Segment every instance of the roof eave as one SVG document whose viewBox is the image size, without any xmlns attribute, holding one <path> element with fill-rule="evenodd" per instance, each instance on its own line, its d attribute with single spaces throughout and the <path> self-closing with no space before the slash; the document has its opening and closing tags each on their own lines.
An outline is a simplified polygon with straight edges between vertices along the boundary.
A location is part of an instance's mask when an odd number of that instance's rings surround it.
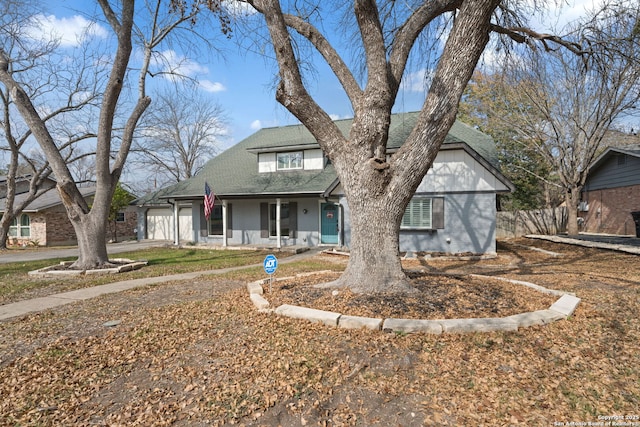
<svg viewBox="0 0 640 427">
<path fill-rule="evenodd" d="M 248 148 L 247 151 L 255 154 L 259 153 L 276 152 L 283 152 L 299 150 L 312 149 L 320 149 L 319 143 L 310 143 L 308 144 L 282 145 L 283 146 L 268 146 L 252 148 Z"/>
</svg>

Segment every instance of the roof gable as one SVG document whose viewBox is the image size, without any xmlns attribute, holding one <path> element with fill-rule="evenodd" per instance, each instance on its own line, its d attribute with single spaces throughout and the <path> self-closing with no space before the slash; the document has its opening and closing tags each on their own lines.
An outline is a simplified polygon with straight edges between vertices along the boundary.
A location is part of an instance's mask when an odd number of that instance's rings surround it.
<svg viewBox="0 0 640 427">
<path fill-rule="evenodd" d="M 626 154 L 631 156 L 640 158 L 640 144 L 635 145 L 629 145 L 622 147 L 609 147 L 593 162 L 589 168 L 589 174 L 591 174 L 601 166 L 612 156 L 619 154 Z"/>
<path fill-rule="evenodd" d="M 257 153 L 312 149 L 320 149 L 319 144 L 303 124 L 261 129 L 210 160 L 196 176 L 136 200 L 138 205 L 156 204 L 170 198 L 179 199 L 191 199 L 203 196 L 206 181 L 214 193 L 222 197 L 265 196 L 292 194 L 322 195 L 329 189 L 335 187 L 336 177 L 335 170 L 330 163 L 320 170 L 300 170 L 258 173 Z M 499 172 L 495 145 L 491 137 L 461 122 L 455 122 L 450 131 L 441 149 L 456 148 L 476 153 L 482 164 L 502 180 L 508 182 Z M 406 140 L 417 120 L 419 112 L 392 114 L 389 132 L 388 150 L 392 152 L 398 149 Z M 353 119 L 334 121 L 344 135 L 348 135 Z"/>
</svg>

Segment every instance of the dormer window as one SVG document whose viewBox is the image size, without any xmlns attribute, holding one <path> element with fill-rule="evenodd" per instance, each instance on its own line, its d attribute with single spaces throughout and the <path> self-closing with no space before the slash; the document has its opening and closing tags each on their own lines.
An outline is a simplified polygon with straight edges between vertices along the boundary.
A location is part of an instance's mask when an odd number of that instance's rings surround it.
<svg viewBox="0 0 640 427">
<path fill-rule="evenodd" d="M 288 170 L 303 169 L 303 151 L 295 151 L 293 152 L 286 152 L 277 154 L 277 170 Z"/>
</svg>

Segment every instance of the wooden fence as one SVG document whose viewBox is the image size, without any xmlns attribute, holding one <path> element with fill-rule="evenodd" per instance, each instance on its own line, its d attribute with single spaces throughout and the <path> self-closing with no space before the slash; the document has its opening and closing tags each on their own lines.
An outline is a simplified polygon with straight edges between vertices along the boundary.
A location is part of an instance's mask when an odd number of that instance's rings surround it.
<svg viewBox="0 0 640 427">
<path fill-rule="evenodd" d="M 503 212 L 497 212 L 497 227 L 496 234 L 497 238 L 519 237 L 528 234 L 554 235 L 566 231 L 567 215 L 564 207 L 553 209 L 548 209 L 525 211 Z"/>
</svg>

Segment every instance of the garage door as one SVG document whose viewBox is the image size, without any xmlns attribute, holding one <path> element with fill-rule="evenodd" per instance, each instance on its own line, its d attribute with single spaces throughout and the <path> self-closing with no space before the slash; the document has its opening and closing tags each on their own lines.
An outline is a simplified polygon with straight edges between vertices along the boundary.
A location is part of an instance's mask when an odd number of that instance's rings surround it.
<svg viewBox="0 0 640 427">
<path fill-rule="evenodd" d="M 173 240 L 173 221 L 172 210 L 169 208 L 156 208 L 147 210 L 147 239 L 156 240 Z M 192 221 L 192 211 L 191 207 L 184 207 L 179 210 L 180 243 L 184 243 L 193 241 Z"/>
<path fill-rule="evenodd" d="M 172 213 L 171 208 L 157 209 L 149 209 L 147 212 L 147 239 L 156 240 L 173 240 L 173 234 Z"/>
<path fill-rule="evenodd" d="M 192 207 L 186 208 L 179 208 L 179 225 L 180 243 L 184 243 L 191 242 L 195 239 L 193 238 L 192 215 Z"/>
</svg>

